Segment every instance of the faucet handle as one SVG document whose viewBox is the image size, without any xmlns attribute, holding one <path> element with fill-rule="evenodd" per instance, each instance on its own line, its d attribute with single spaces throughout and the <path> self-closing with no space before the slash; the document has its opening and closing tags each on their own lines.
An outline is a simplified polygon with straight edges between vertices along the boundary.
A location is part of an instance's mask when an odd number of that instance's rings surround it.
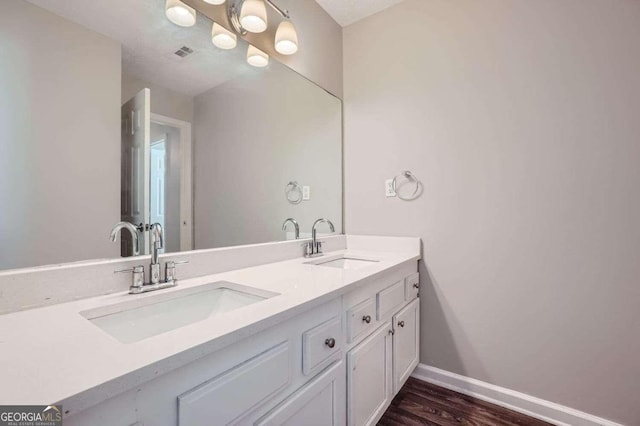
<svg viewBox="0 0 640 426">
<path fill-rule="evenodd" d="M 166 267 L 174 267 L 178 265 L 187 264 L 190 262 L 188 260 L 184 260 L 182 261 L 167 261 L 166 263 Z"/>
<path fill-rule="evenodd" d="M 144 272 L 144 267 L 142 266 L 134 266 L 134 267 L 126 269 L 120 270 L 115 270 L 114 273 L 124 273 L 131 272 L 133 273 Z"/>
<path fill-rule="evenodd" d="M 165 282 L 169 283 L 177 281 L 176 275 L 175 268 L 178 265 L 187 264 L 189 263 L 188 259 L 183 261 L 167 261 L 165 265 Z"/>
<path fill-rule="evenodd" d="M 135 293 L 142 289 L 144 282 L 144 266 L 139 265 L 128 269 L 114 271 L 114 273 L 121 273 L 132 272 L 133 274 L 132 279 L 132 283 L 130 287 L 130 293 Z"/>
<path fill-rule="evenodd" d="M 315 250 L 317 254 L 322 254 L 323 252 L 322 245 L 327 241 L 317 241 L 316 244 Z"/>
</svg>

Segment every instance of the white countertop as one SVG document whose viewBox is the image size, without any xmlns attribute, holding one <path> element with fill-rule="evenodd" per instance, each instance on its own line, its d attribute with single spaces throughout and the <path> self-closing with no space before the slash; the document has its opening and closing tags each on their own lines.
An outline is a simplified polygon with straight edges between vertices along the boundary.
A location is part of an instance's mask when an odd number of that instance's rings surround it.
<svg viewBox="0 0 640 426">
<path fill-rule="evenodd" d="M 366 268 L 349 270 L 305 264 L 309 259 L 300 258 L 180 281 L 178 287 L 133 296 L 123 292 L 8 314 L 0 316 L 0 363 L 2 370 L 0 385 L 0 404 L 45 404 L 60 402 L 77 410 L 95 404 L 97 399 L 103 400 L 233 343 L 347 292 L 364 280 L 396 266 L 420 259 L 420 251 L 394 252 L 347 250 L 326 253 L 326 257 L 345 254 L 379 260 Z M 152 297 L 161 292 L 172 292 L 217 281 L 227 281 L 281 294 L 280 295 L 161 334 L 137 342 L 126 344 L 120 342 L 84 318 L 79 312 L 138 298 Z"/>
</svg>

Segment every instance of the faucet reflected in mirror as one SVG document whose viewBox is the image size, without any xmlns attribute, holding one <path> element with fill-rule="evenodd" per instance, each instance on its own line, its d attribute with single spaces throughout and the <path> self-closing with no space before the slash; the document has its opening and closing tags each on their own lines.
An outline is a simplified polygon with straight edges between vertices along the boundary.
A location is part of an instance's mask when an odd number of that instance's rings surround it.
<svg viewBox="0 0 640 426">
<path fill-rule="evenodd" d="M 292 223 L 294 226 L 294 239 L 296 240 L 300 238 L 300 234 L 299 225 L 297 221 L 295 219 L 291 218 L 287 218 L 284 222 L 282 226 L 282 231 L 286 232 L 287 226 L 288 223 Z"/>
<path fill-rule="evenodd" d="M 131 235 L 132 251 L 134 256 L 140 255 L 140 250 L 139 239 L 137 230 L 136 226 L 128 222 L 118 222 L 112 229 L 111 233 L 110 238 L 112 242 L 117 242 L 117 237 L 119 232 L 124 229 L 128 231 Z"/>
</svg>

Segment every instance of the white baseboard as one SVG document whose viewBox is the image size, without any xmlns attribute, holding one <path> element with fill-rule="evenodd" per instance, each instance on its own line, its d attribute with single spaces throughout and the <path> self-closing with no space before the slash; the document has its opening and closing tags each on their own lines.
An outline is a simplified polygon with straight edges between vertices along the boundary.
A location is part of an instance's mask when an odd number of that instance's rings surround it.
<svg viewBox="0 0 640 426">
<path fill-rule="evenodd" d="M 622 425 L 590 414 L 522 393 L 471 378 L 420 363 L 413 372 L 412 377 L 503 407 L 559 426 L 622 426 Z"/>
</svg>

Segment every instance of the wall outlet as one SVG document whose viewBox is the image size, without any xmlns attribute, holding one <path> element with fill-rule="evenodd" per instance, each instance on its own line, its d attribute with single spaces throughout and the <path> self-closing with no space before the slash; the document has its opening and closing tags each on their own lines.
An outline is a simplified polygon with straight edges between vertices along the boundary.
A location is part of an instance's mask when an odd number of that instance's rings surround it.
<svg viewBox="0 0 640 426">
<path fill-rule="evenodd" d="M 310 186 L 303 186 L 302 191 L 303 196 L 303 200 L 306 201 L 310 200 L 311 197 L 310 192 Z"/>
<path fill-rule="evenodd" d="M 385 196 L 388 197 L 394 197 L 396 196 L 396 192 L 394 186 L 394 180 L 392 179 L 387 179 L 385 182 Z"/>
</svg>

